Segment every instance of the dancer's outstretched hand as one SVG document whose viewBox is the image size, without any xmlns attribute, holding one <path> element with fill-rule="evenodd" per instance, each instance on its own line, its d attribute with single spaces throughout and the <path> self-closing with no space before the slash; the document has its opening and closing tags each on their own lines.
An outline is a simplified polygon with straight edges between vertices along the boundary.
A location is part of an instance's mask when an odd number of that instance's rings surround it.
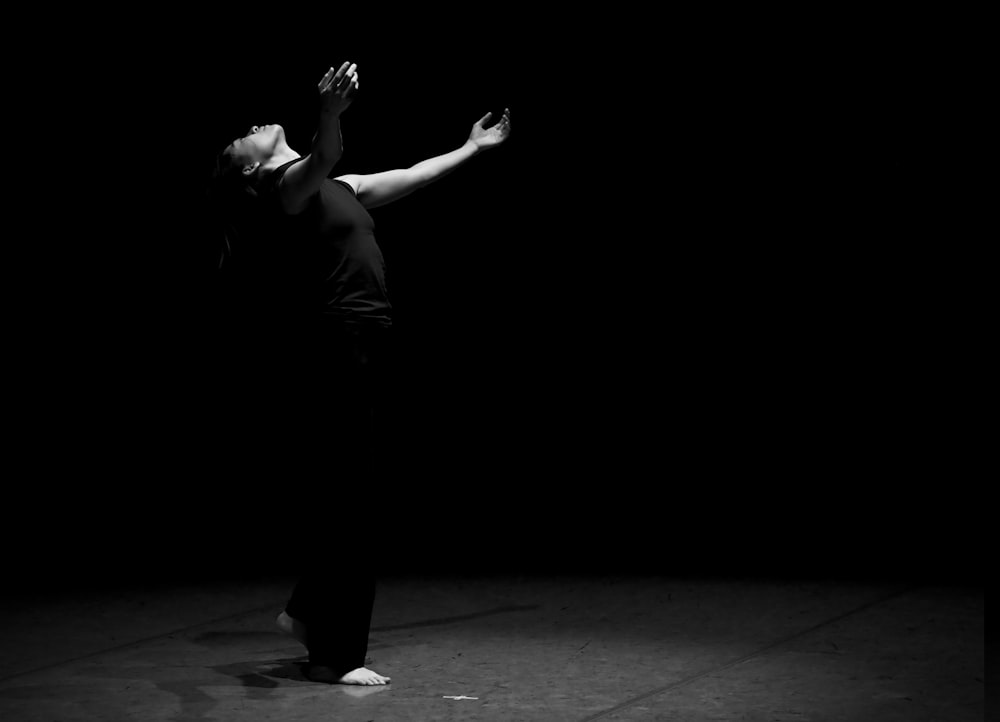
<svg viewBox="0 0 1000 722">
<path fill-rule="evenodd" d="M 490 127 L 485 127 L 492 115 L 492 111 L 488 113 L 473 126 L 468 140 L 473 143 L 480 149 L 486 149 L 494 147 L 505 141 L 509 137 L 511 129 L 509 108 L 505 108 L 504 112 L 500 120 L 494 125 Z"/>
<path fill-rule="evenodd" d="M 357 64 L 345 62 L 336 71 L 331 66 L 318 85 L 321 104 L 321 114 L 338 117 L 352 102 L 358 90 L 358 81 Z"/>
</svg>

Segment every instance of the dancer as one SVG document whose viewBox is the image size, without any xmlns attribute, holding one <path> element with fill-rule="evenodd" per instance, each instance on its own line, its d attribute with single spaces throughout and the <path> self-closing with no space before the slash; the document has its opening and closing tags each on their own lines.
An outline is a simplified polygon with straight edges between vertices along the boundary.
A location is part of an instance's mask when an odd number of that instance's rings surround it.
<svg viewBox="0 0 1000 722">
<path fill-rule="evenodd" d="M 279 628 L 297 638 L 309 651 L 308 677 L 315 681 L 363 685 L 385 685 L 391 679 L 364 667 L 375 592 L 374 567 L 380 559 L 364 545 L 364 501 L 381 480 L 376 420 L 391 354 L 392 308 L 385 282 L 384 262 L 368 210 L 390 203 L 446 175 L 475 156 L 504 142 L 511 132 L 509 109 L 490 127 L 491 112 L 474 123 L 466 141 L 456 149 L 405 168 L 369 174 L 347 174 L 330 177 L 342 154 L 340 117 L 359 94 L 358 64 L 345 62 L 338 69 L 330 68 L 319 81 L 319 120 L 308 154 L 303 156 L 288 145 L 282 125 L 256 126 L 224 148 L 215 165 L 212 196 L 226 231 L 220 266 L 236 280 L 231 287 L 236 309 L 259 323 L 281 378 L 263 381 L 280 400 L 268 420 L 297 478 L 288 480 L 304 530 L 297 548 L 304 567 L 284 611 L 277 618 Z"/>
</svg>

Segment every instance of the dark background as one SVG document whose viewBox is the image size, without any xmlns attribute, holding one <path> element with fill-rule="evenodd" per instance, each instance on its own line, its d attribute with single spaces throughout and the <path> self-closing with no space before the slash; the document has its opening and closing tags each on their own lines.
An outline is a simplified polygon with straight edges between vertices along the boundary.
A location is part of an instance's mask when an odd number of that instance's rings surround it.
<svg viewBox="0 0 1000 722">
<path fill-rule="evenodd" d="M 371 521 L 366 545 L 390 571 L 647 573 L 977 581 L 980 577 L 979 492 L 969 479 L 947 410 L 949 386 L 939 363 L 948 354 L 939 278 L 925 271 L 933 220 L 915 192 L 926 178 L 926 157 L 914 157 L 907 78 L 914 68 L 882 42 L 893 27 L 876 23 L 849 48 L 832 41 L 821 23 L 803 17 L 794 32 L 747 32 L 767 19 L 720 16 L 536 18 L 532 13 L 355 20 L 337 12 L 289 19 L 273 9 L 210 19 L 202 14 L 116 18 L 123 30 L 75 32 L 70 17 L 22 59 L 27 128 L 10 212 L 9 282 L 11 463 L 5 509 L 14 572 L 55 583 L 172 575 L 219 576 L 280 571 L 302 536 L 295 509 L 309 502 L 264 443 L 248 371 L 275 351 L 261 348 L 248 366 L 217 312 L 216 243 L 199 198 L 215 154 L 252 124 L 279 122 L 293 148 L 305 153 L 314 128 L 316 83 L 329 65 L 358 62 L 362 93 L 342 119 L 346 151 L 336 172 L 372 172 L 411 164 L 459 146 L 482 114 L 512 108 L 511 141 L 399 203 L 373 211 L 396 311 L 400 371 L 393 401 L 387 486 L 345 486 L 344 502 Z"/>
</svg>

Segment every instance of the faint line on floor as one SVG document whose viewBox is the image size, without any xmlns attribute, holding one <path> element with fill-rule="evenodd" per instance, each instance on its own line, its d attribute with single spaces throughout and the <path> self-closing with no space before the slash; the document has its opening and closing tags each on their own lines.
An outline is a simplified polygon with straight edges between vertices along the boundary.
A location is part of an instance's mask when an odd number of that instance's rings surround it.
<svg viewBox="0 0 1000 722">
<path fill-rule="evenodd" d="M 117 651 L 137 646 L 153 641 L 192 631 L 199 628 L 278 608 L 282 605 L 278 602 L 213 619 L 107 648 L 0 677 L 1 682 L 39 672 Z M 467 621 L 483 617 L 512 612 L 536 610 L 539 605 L 509 605 L 482 611 L 399 624 L 371 627 L 372 631 L 382 632 L 441 625 Z"/>
<path fill-rule="evenodd" d="M 913 590 L 912 587 L 894 591 L 875 600 L 866 603 L 834 617 L 782 638 L 748 654 L 726 663 L 703 671 L 685 678 L 654 689 L 600 712 L 583 718 L 580 722 L 592 722 L 633 706 L 643 701 L 690 684 L 707 676 L 730 669 L 749 660 L 762 655 L 771 650 L 834 623 L 900 596 Z"/>
</svg>

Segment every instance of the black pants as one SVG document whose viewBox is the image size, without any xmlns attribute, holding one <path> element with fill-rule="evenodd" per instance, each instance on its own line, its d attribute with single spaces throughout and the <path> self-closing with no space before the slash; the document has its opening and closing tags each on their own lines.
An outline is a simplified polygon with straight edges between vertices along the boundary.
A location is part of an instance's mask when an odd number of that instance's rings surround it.
<svg viewBox="0 0 1000 722">
<path fill-rule="evenodd" d="M 295 550 L 300 564 L 299 579 L 285 608 L 288 614 L 306 624 L 310 663 L 332 667 L 339 675 L 364 665 L 375 594 L 375 568 L 379 561 L 372 550 L 369 520 L 385 490 L 385 435 L 379 417 L 386 405 L 390 380 L 390 329 L 345 323 L 323 318 L 316 328 L 309 327 L 303 337 L 306 343 L 301 369 L 289 368 L 295 419 L 291 426 L 297 430 L 295 444 L 302 463 L 294 482 L 302 502 L 302 534 Z"/>
<path fill-rule="evenodd" d="M 307 646 L 310 664 L 331 667 L 338 676 L 365 665 L 369 631 L 374 603 L 376 583 L 374 573 L 364 566 L 372 564 L 370 560 L 342 563 L 329 563 L 328 567 L 316 569 L 301 575 L 286 606 L 286 612 L 306 625 Z"/>
</svg>

